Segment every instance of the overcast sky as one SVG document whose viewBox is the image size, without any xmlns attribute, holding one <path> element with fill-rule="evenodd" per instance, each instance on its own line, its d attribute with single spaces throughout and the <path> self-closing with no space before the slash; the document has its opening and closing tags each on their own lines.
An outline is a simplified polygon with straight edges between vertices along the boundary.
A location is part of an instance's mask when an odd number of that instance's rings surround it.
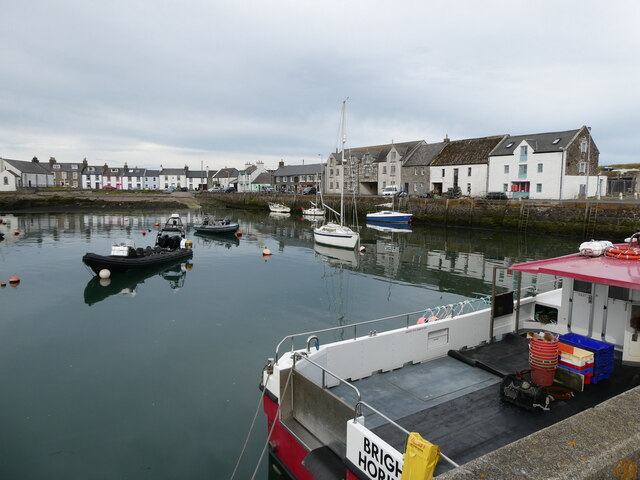
<svg viewBox="0 0 640 480">
<path fill-rule="evenodd" d="M 89 163 L 146 167 L 241 167 L 247 162 L 263 161 L 267 168 L 275 168 L 281 158 L 288 164 L 317 163 L 336 148 L 341 102 L 347 96 L 347 145 L 353 147 L 424 139 L 429 143 L 441 141 L 447 133 L 452 140 L 503 134 L 517 135 L 591 127 L 602 164 L 640 162 L 637 139 L 640 122 L 640 1 L 478 1 L 420 1 L 246 0 L 226 1 L 102 0 L 0 0 L 0 157 L 23 160 L 56 158 L 59 162 L 77 162 L 86 157 Z"/>
</svg>

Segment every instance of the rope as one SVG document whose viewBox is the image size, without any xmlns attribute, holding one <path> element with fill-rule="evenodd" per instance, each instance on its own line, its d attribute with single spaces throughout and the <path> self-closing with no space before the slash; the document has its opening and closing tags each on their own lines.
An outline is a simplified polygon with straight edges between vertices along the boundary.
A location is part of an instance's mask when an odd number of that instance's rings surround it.
<svg viewBox="0 0 640 480">
<path fill-rule="evenodd" d="M 234 479 L 238 468 L 247 446 L 253 430 L 260 408 L 262 401 L 262 395 L 260 395 L 257 407 L 252 421 L 244 443 L 236 464 L 230 478 L 230 480 Z M 269 373 L 266 378 L 265 384 L 265 388 L 272 373 Z"/>
<path fill-rule="evenodd" d="M 279 402 L 278 406 L 271 429 L 270 429 L 264 446 L 262 450 L 255 469 L 253 475 L 251 476 L 251 480 L 254 480 L 259 468 L 263 457 L 272 435 L 278 419 L 280 411 L 281 403 Z M 293 367 L 291 367 L 284 389 L 281 391 L 286 392 L 287 388 L 293 372 Z"/>
</svg>

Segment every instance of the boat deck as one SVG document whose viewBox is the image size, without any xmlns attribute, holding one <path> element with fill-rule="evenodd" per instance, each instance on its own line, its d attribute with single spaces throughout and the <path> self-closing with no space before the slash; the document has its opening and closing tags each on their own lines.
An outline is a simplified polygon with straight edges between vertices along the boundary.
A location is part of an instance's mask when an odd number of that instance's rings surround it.
<svg viewBox="0 0 640 480">
<path fill-rule="evenodd" d="M 408 430 L 418 432 L 426 439 L 439 446 L 442 452 L 458 464 L 465 463 L 600 403 L 637 385 L 640 378 L 640 369 L 621 365 L 617 358 L 612 377 L 593 385 L 585 385 L 585 392 L 576 392 L 574 398 L 551 403 L 549 411 L 528 411 L 500 401 L 500 384 L 503 376 L 528 367 L 528 345 L 525 338 L 508 334 L 503 340 L 469 350 L 450 352 L 449 356 L 421 364 L 410 365 L 394 371 L 380 373 L 352 383 L 360 390 L 363 400 Z M 397 450 L 404 451 L 405 434 L 365 407 L 363 411 L 366 425 Z M 331 390 L 346 400 L 353 403 L 353 392 L 339 385 Z M 441 459 L 435 474 L 443 473 L 452 467 Z"/>
</svg>

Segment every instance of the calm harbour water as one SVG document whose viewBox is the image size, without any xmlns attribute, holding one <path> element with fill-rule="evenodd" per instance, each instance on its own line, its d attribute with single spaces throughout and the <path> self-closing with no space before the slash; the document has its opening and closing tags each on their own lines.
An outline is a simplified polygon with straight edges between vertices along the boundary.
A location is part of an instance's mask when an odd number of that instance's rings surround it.
<svg viewBox="0 0 640 480">
<path fill-rule="evenodd" d="M 0 243 L 0 281 L 17 274 L 22 283 L 0 289 L 0 376 L 3 385 L 0 401 L 0 479 L 224 479 L 231 475 L 260 398 L 258 386 L 265 359 L 273 356 L 276 344 L 288 334 L 424 309 L 491 293 L 492 266 L 575 252 L 580 240 L 458 229 L 413 228 L 412 232 L 387 233 L 364 227 L 361 235 L 366 254 L 343 251 L 314 251 L 312 224 L 294 215 L 283 219 L 260 213 L 218 211 L 240 220 L 242 239 L 187 236 L 195 242 L 191 265 L 145 278 L 131 275 L 106 287 L 98 285 L 80 259 L 85 252 L 108 253 L 112 243 L 130 237 L 139 247 L 154 243 L 154 222 L 162 222 L 171 212 L 106 215 L 102 213 L 0 215 L 5 240 Z M 261 413 L 236 479 L 251 478 L 266 438 L 266 423 Z M 181 212 L 187 224 L 197 222 L 200 212 Z M 255 478 L 268 479 L 267 462 L 264 458 Z M 274 253 L 266 262 L 260 253 L 267 246 Z"/>
</svg>

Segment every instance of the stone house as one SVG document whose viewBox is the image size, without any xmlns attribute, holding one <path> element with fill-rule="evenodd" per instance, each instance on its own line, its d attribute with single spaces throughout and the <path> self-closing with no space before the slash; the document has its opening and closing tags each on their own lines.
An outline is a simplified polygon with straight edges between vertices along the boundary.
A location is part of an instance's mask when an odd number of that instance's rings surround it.
<svg viewBox="0 0 640 480">
<path fill-rule="evenodd" d="M 341 179 L 344 174 L 344 192 L 369 195 L 381 195 L 383 190 L 387 186 L 396 185 L 400 191 L 405 186 L 402 177 L 402 167 L 405 161 L 422 145 L 427 144 L 423 140 L 417 141 L 345 149 L 344 163 L 342 167 L 342 152 L 330 153 L 325 170 L 325 184 L 327 193 L 339 194 L 341 190 Z"/>
<path fill-rule="evenodd" d="M 605 195 L 607 186 L 606 177 L 598 175 L 599 151 L 592 138 L 588 127 L 582 125 L 580 129 L 515 136 L 506 136 L 489 155 L 489 165 L 487 191 L 502 191 L 514 198 L 553 199 L 573 199 L 583 197 Z"/>
<path fill-rule="evenodd" d="M 274 186 L 277 191 L 285 191 L 300 192 L 306 187 L 311 186 L 322 185 L 323 169 L 323 164 L 284 165 L 284 161 L 280 161 L 278 167 L 273 173 Z"/>
<path fill-rule="evenodd" d="M 504 135 L 452 141 L 445 137 L 444 146 L 431 162 L 429 175 L 432 190 L 434 194 L 444 194 L 450 189 L 459 188 L 462 195 L 473 196 L 485 195 L 487 188 L 488 160 L 490 152 L 503 140 Z"/>
<path fill-rule="evenodd" d="M 424 143 L 417 148 L 404 163 L 402 169 L 402 178 L 404 182 L 404 189 L 410 195 L 422 196 L 430 193 L 432 188 L 430 184 L 430 166 L 434 159 L 443 149 L 448 143 L 444 142 L 430 144 Z"/>
<path fill-rule="evenodd" d="M 82 188 L 82 177 L 81 179 L 82 172 L 87 163 L 86 157 L 83 162 L 77 163 L 60 163 L 56 161 L 55 157 L 50 157 L 48 166 L 46 167 L 54 174 L 54 185 L 61 187 Z"/>
</svg>

